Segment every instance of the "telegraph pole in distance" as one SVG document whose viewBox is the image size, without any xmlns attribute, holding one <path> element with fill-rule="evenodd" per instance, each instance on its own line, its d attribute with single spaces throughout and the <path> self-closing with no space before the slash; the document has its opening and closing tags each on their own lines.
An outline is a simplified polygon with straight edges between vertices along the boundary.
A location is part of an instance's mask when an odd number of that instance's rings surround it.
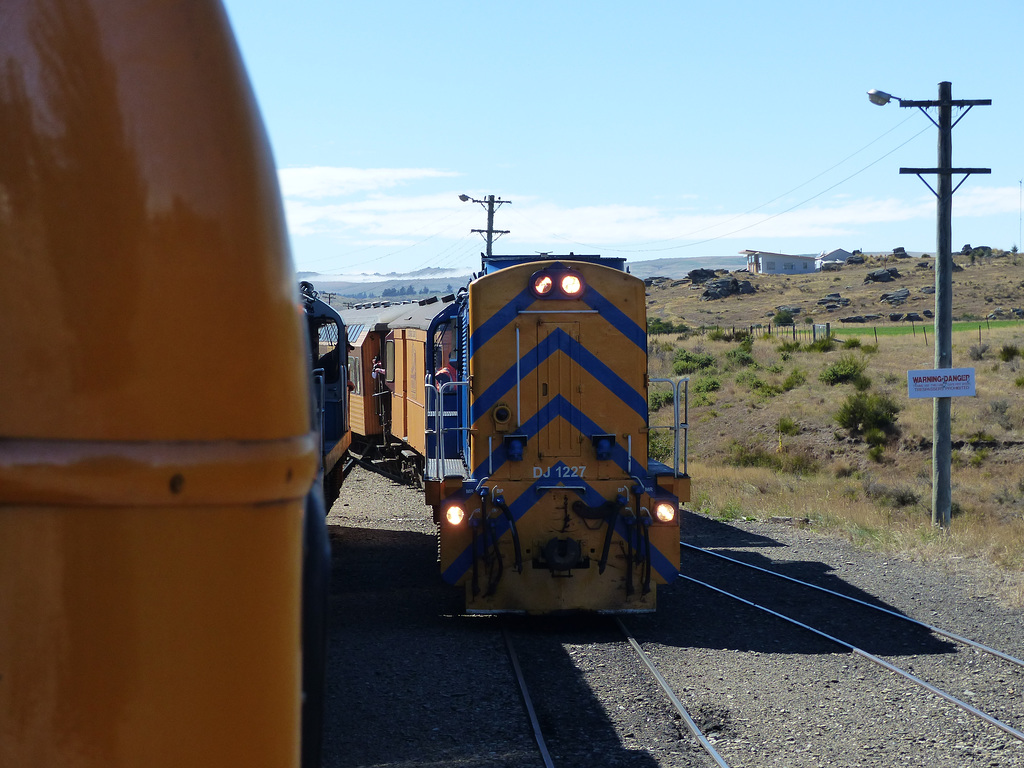
<svg viewBox="0 0 1024 768">
<path fill-rule="evenodd" d="M 494 195 L 488 195 L 485 200 L 479 200 L 471 198 L 468 195 L 462 194 L 458 198 L 464 202 L 472 202 L 480 204 L 486 208 L 488 215 L 486 230 L 476 229 L 472 229 L 471 232 L 479 233 L 483 235 L 486 243 L 486 257 L 492 256 L 492 245 L 495 235 L 501 235 L 511 232 L 507 230 L 494 230 L 494 215 L 496 208 L 505 203 L 511 203 L 511 200 L 506 200 L 496 199 Z"/>
</svg>

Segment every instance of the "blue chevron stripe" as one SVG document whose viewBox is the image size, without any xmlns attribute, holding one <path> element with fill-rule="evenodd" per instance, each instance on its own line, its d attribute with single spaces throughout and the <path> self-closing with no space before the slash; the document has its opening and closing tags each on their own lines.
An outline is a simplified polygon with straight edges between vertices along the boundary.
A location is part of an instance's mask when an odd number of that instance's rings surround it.
<svg viewBox="0 0 1024 768">
<path fill-rule="evenodd" d="M 550 478 L 540 478 L 533 483 L 508 506 L 514 520 L 519 521 L 544 497 L 545 491 L 538 491 L 537 486 L 544 484 Z M 442 574 L 442 578 L 448 583 L 454 584 L 472 567 L 473 547 L 471 542 Z M 678 564 L 670 562 L 660 550 L 652 548 L 652 568 L 664 578 L 669 581 L 678 574 Z M 589 506 L 597 507 L 606 500 L 587 482 L 579 480 L 584 502 Z M 511 527 L 507 520 L 503 517 L 495 520 L 495 535 L 499 539 L 510 531 Z M 617 520 L 615 531 L 621 538 L 625 539 L 629 530 L 625 518 L 621 517 Z M 552 467 L 557 470 L 566 466 L 562 461 Z M 566 486 L 566 490 L 572 490 L 578 486 Z M 639 551 L 643 554 L 643 542 L 641 541 Z"/>
<path fill-rule="evenodd" d="M 524 377 L 535 370 L 541 363 L 556 351 L 561 351 L 578 361 L 581 366 L 629 408 L 646 420 L 648 415 L 646 399 L 622 380 L 620 376 L 596 356 L 562 329 L 557 327 L 535 347 L 527 352 L 520 361 L 520 376 Z M 474 402 L 474 419 L 486 413 L 515 386 L 517 371 L 514 363 L 493 382 Z"/>
<path fill-rule="evenodd" d="M 647 343 L 646 330 L 590 285 L 581 300 L 585 306 L 594 310 L 628 340 L 645 352 Z M 531 306 L 536 300 L 527 287 L 509 300 L 505 305 L 477 327 L 470 339 L 471 354 L 479 350 L 496 335 L 517 317 L 519 312 Z"/>
<path fill-rule="evenodd" d="M 556 418 L 563 418 L 586 435 L 605 434 L 610 431 L 590 420 L 581 410 L 574 408 L 563 396 L 558 395 L 539 412 L 522 424 L 519 431 L 530 439 L 535 438 L 543 428 Z M 494 472 L 501 467 L 507 459 L 503 446 L 499 446 L 492 453 L 490 463 L 486 458 L 473 472 L 473 478 L 480 479 L 488 475 L 488 462 Z M 625 447 L 617 442 L 612 452 L 611 460 L 625 472 L 629 471 L 629 455 Z M 647 485 L 651 484 L 645 468 L 634 459 L 632 474 Z"/>
<path fill-rule="evenodd" d="M 516 319 L 519 311 L 529 306 L 534 300 L 530 291 L 524 288 L 520 293 L 512 297 L 505 305 L 477 327 L 471 335 L 469 344 L 471 356 L 503 329 Z"/>
<path fill-rule="evenodd" d="M 638 347 L 646 352 L 647 346 L 647 340 L 646 329 L 640 327 L 636 322 L 603 296 L 591 288 L 586 293 L 584 299 L 589 306 L 594 309 L 618 331 Z"/>
</svg>

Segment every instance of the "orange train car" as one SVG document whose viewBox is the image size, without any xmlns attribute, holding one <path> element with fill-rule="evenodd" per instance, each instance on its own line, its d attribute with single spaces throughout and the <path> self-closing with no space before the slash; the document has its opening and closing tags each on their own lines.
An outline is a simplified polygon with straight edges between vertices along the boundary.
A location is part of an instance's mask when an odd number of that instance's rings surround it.
<svg viewBox="0 0 1024 768">
<path fill-rule="evenodd" d="M 281 768 L 319 764 L 318 702 L 322 695 L 323 615 L 328 564 L 322 502 L 316 483 L 319 437 L 311 416 L 309 354 L 271 151 L 224 10 L 217 1 L 91 0 L 85 2 L 19 1 L 5 4 L 0 25 L 0 272 L 0 613 L 0 765 L 22 768 L 176 768 L 205 765 Z M 225 323 L 225 292 L 246 299 Z"/>
<path fill-rule="evenodd" d="M 432 322 L 453 307 L 454 295 L 439 300 L 435 298 L 418 301 L 369 303 L 338 310 L 347 328 L 349 344 L 348 375 L 352 383 L 350 417 L 353 451 L 374 469 L 416 483 L 422 483 L 428 426 L 426 410 L 432 403 L 433 374 L 444 364 L 439 360 L 429 360 L 427 352 L 427 335 Z"/>
</svg>

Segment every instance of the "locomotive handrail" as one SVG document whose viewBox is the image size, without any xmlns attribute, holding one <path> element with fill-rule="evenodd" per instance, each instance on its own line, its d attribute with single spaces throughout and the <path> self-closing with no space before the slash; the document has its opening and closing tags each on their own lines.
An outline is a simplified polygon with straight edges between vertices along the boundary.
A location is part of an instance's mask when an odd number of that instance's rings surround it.
<svg viewBox="0 0 1024 768">
<path fill-rule="evenodd" d="M 683 429 L 683 476 L 688 478 L 688 387 L 689 377 L 681 377 L 676 379 L 664 378 L 650 378 L 649 383 L 667 383 L 673 385 L 673 424 L 662 426 L 649 425 L 648 430 L 663 429 L 672 430 L 674 439 L 673 468 L 674 477 L 679 478 L 679 456 L 680 452 L 679 439 L 679 427 Z M 684 408 L 683 421 L 680 422 L 679 404 L 680 400 L 680 385 L 683 385 L 683 404 Z"/>
<path fill-rule="evenodd" d="M 470 427 L 456 427 L 451 430 L 447 430 L 444 425 L 444 418 L 443 395 L 448 391 L 454 391 L 457 387 L 464 386 L 468 387 L 469 382 L 461 381 L 452 381 L 446 382 L 439 387 L 432 383 L 427 375 L 424 382 L 426 390 L 434 393 L 434 406 L 433 413 L 436 425 L 433 430 L 427 429 L 425 434 L 434 434 L 436 438 L 436 459 L 439 472 L 443 471 L 444 463 L 446 457 L 444 451 L 444 439 L 447 431 L 468 431 Z M 438 480 L 443 478 L 439 475 L 427 477 L 427 479 Z M 428 397 L 428 412 L 430 409 L 430 401 Z"/>
</svg>

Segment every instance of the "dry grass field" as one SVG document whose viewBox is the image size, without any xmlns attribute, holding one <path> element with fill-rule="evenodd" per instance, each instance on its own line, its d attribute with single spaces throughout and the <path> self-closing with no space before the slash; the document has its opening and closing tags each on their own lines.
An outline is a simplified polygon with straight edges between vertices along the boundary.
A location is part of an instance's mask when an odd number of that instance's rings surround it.
<svg viewBox="0 0 1024 768">
<path fill-rule="evenodd" d="M 689 444 L 694 508 L 723 519 L 788 517 L 844 535 L 856 542 L 917 558 L 991 562 L 999 567 L 1000 590 L 1021 605 L 1024 601 L 1024 378 L 1024 322 L 987 320 L 990 314 L 1024 306 L 1024 259 L 1010 253 L 1000 258 L 956 259 L 965 269 L 954 274 L 953 366 L 977 369 L 977 396 L 952 399 L 953 468 L 952 473 L 953 523 L 947 533 L 931 526 L 932 400 L 907 398 L 907 370 L 933 367 L 935 338 L 930 322 L 912 326 L 888 321 L 889 312 L 934 309 L 934 296 L 920 290 L 935 284 L 928 258 L 844 267 L 842 271 L 793 277 L 734 275 L 755 285 L 756 293 L 703 302 L 699 290 L 682 281 L 657 281 L 648 289 L 649 315 L 692 331 L 650 336 L 649 367 L 651 377 L 690 376 Z M 797 340 L 789 328 L 769 337 L 745 334 L 749 326 L 769 323 L 780 306 L 796 307 Z M 830 322 L 837 337 L 833 345 L 812 345 L 807 317 L 818 323 Z M 650 392 L 653 421 L 666 424 L 672 418 L 656 383 Z M 866 274 L 882 267 L 896 266 L 902 277 L 887 283 L 864 283 Z M 851 300 L 849 305 L 828 314 L 816 302 L 830 292 Z M 878 302 L 880 295 L 908 287 L 911 297 L 899 308 Z M 858 326 L 842 324 L 840 316 L 880 314 L 883 319 Z M 718 326 L 718 331 L 695 331 L 700 326 Z"/>
</svg>

